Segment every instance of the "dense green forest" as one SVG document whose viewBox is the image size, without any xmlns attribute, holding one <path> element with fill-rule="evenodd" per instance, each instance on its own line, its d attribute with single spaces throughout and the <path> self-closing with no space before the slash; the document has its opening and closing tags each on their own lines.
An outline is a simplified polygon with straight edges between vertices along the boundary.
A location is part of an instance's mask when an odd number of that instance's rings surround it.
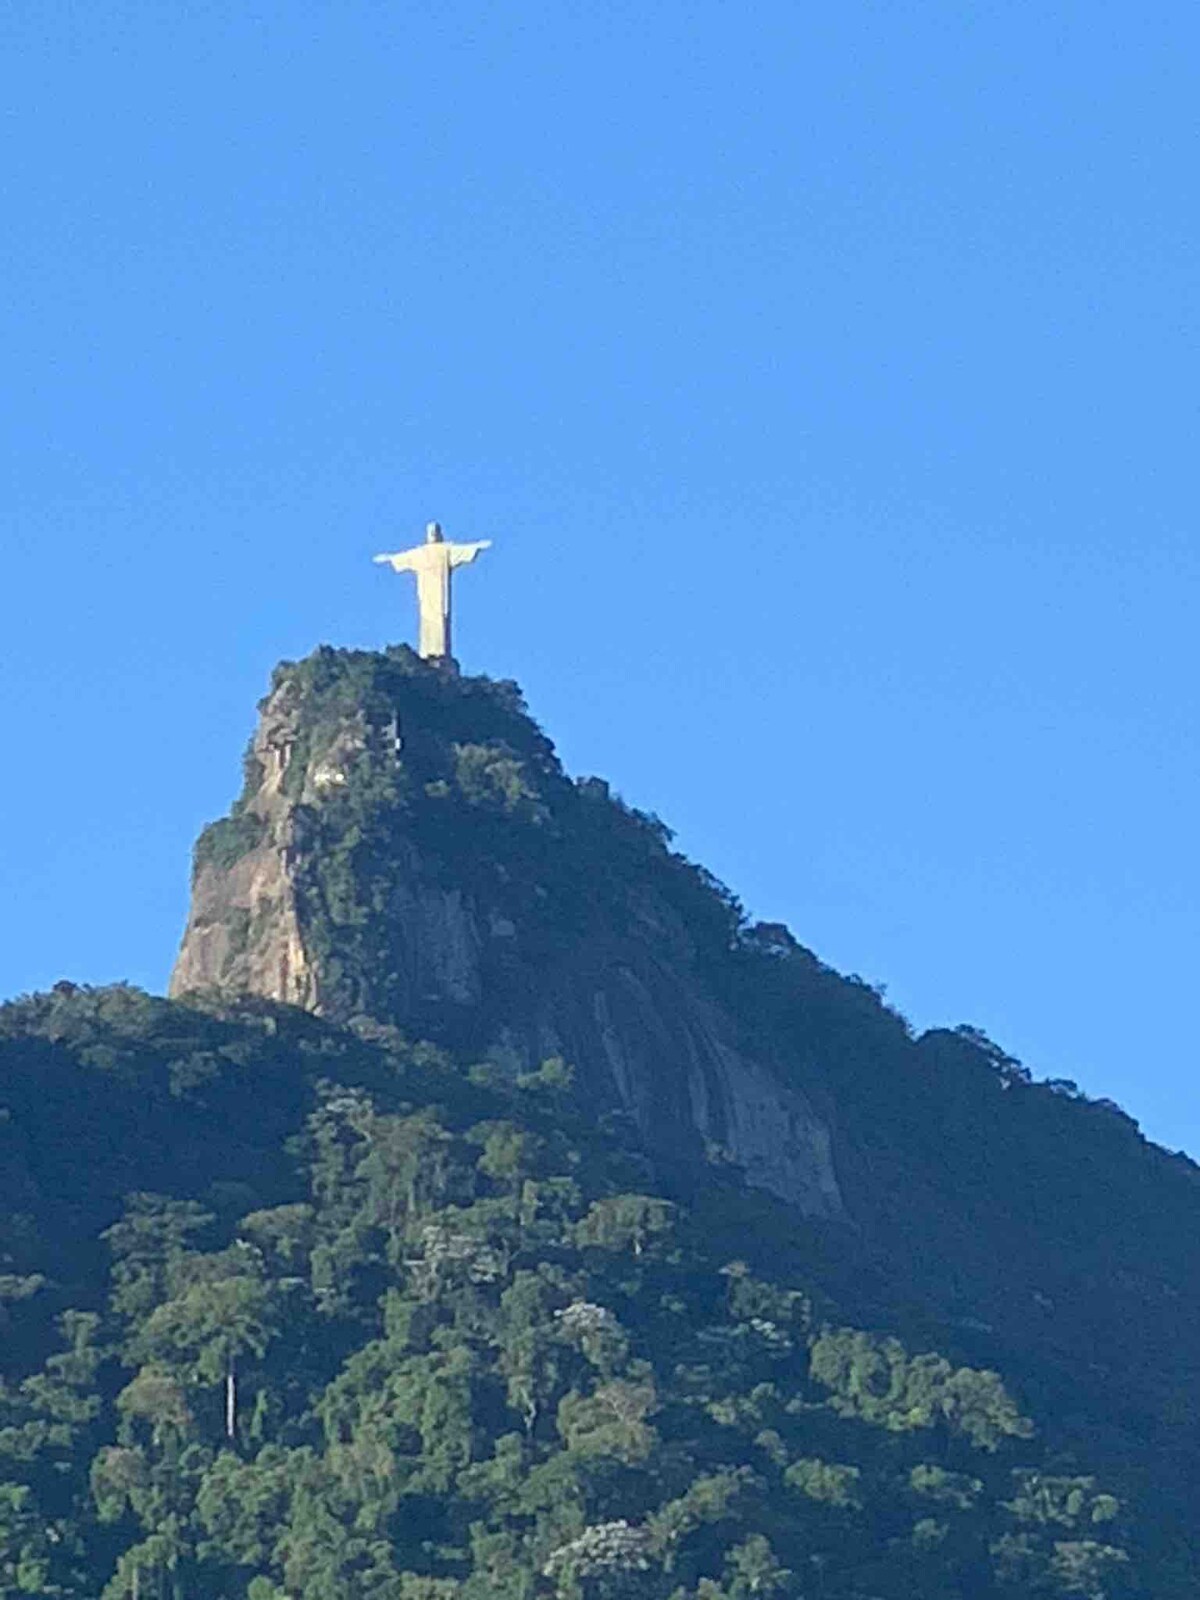
<svg viewBox="0 0 1200 1600">
<path fill-rule="evenodd" d="M 429 666 L 403 647 L 379 653 L 323 649 L 276 672 L 230 815 L 202 832 L 175 1000 L 68 984 L 0 1008 L 0 1595 L 127 1600 L 973 1600 L 1020 1595 L 1191 1600 L 1200 1589 L 1200 1168 L 1149 1143 L 1119 1107 L 1030 1072 L 970 1026 L 916 1034 L 871 984 L 833 971 L 781 926 L 752 923 L 729 890 L 673 850 L 669 830 L 592 779 L 572 780 L 512 685 Z"/>
<path fill-rule="evenodd" d="M 269 1003 L 197 1009 L 128 990 L 61 987 L 0 1010 L 3 1121 L 5 1374 L 0 1425 L 0 1595 L 436 1600 L 547 1596 L 747 1600 L 752 1597 L 1110 1596 L 1157 1592 L 1137 1513 L 1089 1462 L 1062 1453 L 1000 1375 L 857 1325 L 770 1235 L 771 1204 L 721 1174 L 688 1206 L 664 1187 L 618 1117 L 599 1122 L 581 1104 L 568 1068 L 556 1059 L 517 1079 L 370 1023 L 345 1031 Z"/>
</svg>

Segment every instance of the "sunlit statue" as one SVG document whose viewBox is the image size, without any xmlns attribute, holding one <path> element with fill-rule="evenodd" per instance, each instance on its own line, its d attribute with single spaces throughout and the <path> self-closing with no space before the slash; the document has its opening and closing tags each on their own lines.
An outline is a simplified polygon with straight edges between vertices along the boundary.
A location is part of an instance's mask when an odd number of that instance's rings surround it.
<svg viewBox="0 0 1200 1600">
<path fill-rule="evenodd" d="M 375 562 L 390 564 L 396 572 L 411 571 L 416 574 L 419 612 L 419 656 L 427 659 L 451 656 L 451 572 L 459 566 L 472 563 L 480 551 L 490 548 L 491 540 L 462 544 L 445 542 L 440 523 L 431 522 L 426 525 L 426 543 L 401 553 L 376 555 Z"/>
</svg>

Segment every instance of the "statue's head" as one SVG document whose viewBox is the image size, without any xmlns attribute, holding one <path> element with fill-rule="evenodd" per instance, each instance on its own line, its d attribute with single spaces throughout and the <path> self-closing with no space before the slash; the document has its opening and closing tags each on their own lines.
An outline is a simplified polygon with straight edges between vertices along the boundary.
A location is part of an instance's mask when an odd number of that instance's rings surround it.
<svg viewBox="0 0 1200 1600">
<path fill-rule="evenodd" d="M 430 521 L 426 527 L 426 539 L 428 543 L 443 542 L 443 532 L 440 524 L 435 521 Z"/>
</svg>

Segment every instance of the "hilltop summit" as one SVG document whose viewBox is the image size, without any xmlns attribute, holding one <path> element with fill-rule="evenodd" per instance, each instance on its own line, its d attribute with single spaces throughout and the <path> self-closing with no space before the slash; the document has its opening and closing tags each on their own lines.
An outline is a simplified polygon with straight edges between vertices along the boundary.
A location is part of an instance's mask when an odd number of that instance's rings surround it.
<svg viewBox="0 0 1200 1600">
<path fill-rule="evenodd" d="M 1119 1372 L 1126 1425 L 1188 1454 L 1178 1406 L 1200 1380 L 1200 1179 L 1193 1163 L 1152 1146 L 1119 1108 L 1060 1081 L 1042 1083 L 973 1028 L 914 1033 L 868 984 L 834 973 L 781 926 L 750 924 L 730 891 L 672 849 L 669 829 L 618 799 L 601 779 L 569 777 L 512 683 L 468 676 L 400 647 L 378 653 L 325 649 L 277 669 L 247 756 L 244 790 L 227 817 L 205 828 L 196 846 L 193 903 L 170 993 L 233 1002 L 246 995 L 295 1004 L 336 1024 L 433 1040 L 516 1082 L 551 1058 L 566 1062 L 597 1121 L 619 1116 L 687 1193 L 730 1170 L 787 1204 L 789 1215 L 816 1228 L 832 1273 L 875 1308 L 927 1328 L 949 1325 L 975 1356 L 1029 1373 L 1084 1423 L 1112 1404 L 1111 1375 Z"/>
<path fill-rule="evenodd" d="M 191 911 L 169 999 L 65 984 L 0 1009 L 0 1592 L 118 1600 L 169 1593 L 198 1600 L 811 1600 L 1007 1600 L 1019 1594 L 1181 1600 L 1196 1594 L 1196 1408 L 1200 1400 L 1200 1171 L 1144 1139 L 1132 1118 L 1059 1079 L 1042 1083 L 974 1028 L 915 1033 L 870 985 L 832 971 L 781 926 L 750 923 L 729 891 L 672 849 L 670 831 L 592 778 L 569 778 L 514 687 L 399 650 L 321 651 L 277 669 L 248 752 L 241 796 L 197 841 Z"/>
<path fill-rule="evenodd" d="M 401 647 L 379 654 L 326 649 L 277 670 L 247 757 L 245 786 L 230 815 L 206 828 L 196 846 L 192 907 L 170 993 L 252 994 L 297 1005 L 338 1022 L 364 1018 L 485 1054 L 517 1075 L 555 1056 L 573 1064 L 597 1109 L 622 1109 L 652 1143 L 687 1149 L 720 1148 L 756 1182 L 815 1217 L 842 1214 L 828 1128 L 806 1092 L 800 1064 L 745 1041 L 710 979 L 747 935 L 735 899 L 709 875 L 672 852 L 665 826 L 619 802 L 601 779 L 570 780 L 512 683 L 465 676 Z"/>
</svg>

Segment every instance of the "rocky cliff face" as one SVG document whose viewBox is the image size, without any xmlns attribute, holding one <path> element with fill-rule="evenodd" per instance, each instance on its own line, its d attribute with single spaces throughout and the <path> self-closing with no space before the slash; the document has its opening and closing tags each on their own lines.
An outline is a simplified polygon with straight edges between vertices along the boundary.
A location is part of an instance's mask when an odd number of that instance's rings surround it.
<svg viewBox="0 0 1200 1600">
<path fill-rule="evenodd" d="M 382 654 L 326 651 L 277 671 L 247 757 L 245 789 L 228 817 L 206 829 L 197 843 L 191 913 L 171 985 L 173 997 L 200 990 L 265 996 L 343 1021 L 361 1018 L 473 1049 L 500 1071 L 522 1074 L 557 1056 L 573 1066 L 598 1110 L 628 1113 L 652 1148 L 734 1161 L 750 1179 L 816 1218 L 842 1214 L 829 1125 L 815 1108 L 799 1062 L 742 1034 L 710 979 L 742 935 L 736 906 L 718 884 L 671 852 L 665 828 L 616 801 L 599 780 L 570 781 L 510 684 L 465 678 L 399 648 Z"/>
<path fill-rule="evenodd" d="M 1200 1348 L 1200 1174 L 1191 1162 L 1152 1147 L 1119 1108 L 1033 1076 L 973 1028 L 914 1033 L 867 983 L 837 974 L 778 927 L 748 925 L 722 886 L 672 852 L 665 828 L 619 802 L 599 780 L 571 781 L 511 685 L 456 676 L 400 650 L 379 654 L 325 651 L 277 671 L 246 761 L 246 785 L 234 808 L 197 841 L 194 901 L 171 993 L 205 990 L 285 1001 L 366 1034 L 389 1027 L 446 1045 L 457 1059 L 518 1080 L 557 1056 L 574 1068 L 587 1111 L 632 1122 L 660 1166 L 655 1179 L 695 1209 L 697 1191 L 710 1183 L 721 1198 L 706 1216 L 739 1256 L 742 1219 L 815 1265 L 822 1287 L 925 1349 L 952 1347 L 955 1361 L 1018 1373 L 1034 1410 L 1063 1417 L 1068 1457 L 1111 1429 L 1117 1454 L 1152 1463 L 1145 1488 L 1191 1526 L 1197 1466 L 1193 1419 Z M 789 1211 L 727 1183 L 729 1161 Z"/>
</svg>

